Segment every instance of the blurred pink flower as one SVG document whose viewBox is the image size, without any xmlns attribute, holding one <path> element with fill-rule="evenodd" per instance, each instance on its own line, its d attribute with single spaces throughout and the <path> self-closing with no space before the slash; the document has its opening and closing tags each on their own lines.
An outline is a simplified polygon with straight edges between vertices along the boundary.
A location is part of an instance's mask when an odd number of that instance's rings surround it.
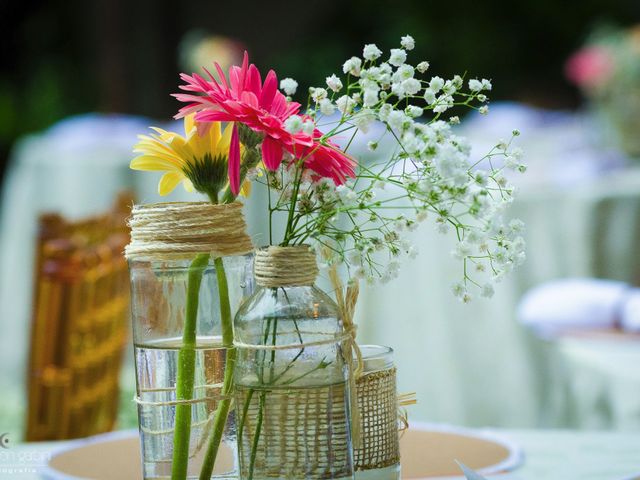
<svg viewBox="0 0 640 480">
<path fill-rule="evenodd" d="M 278 81 L 274 71 L 270 69 L 263 84 L 260 73 L 254 64 L 249 65 L 248 56 L 245 51 L 242 67 L 232 66 L 229 71 L 229 83 L 217 62 L 215 66 L 219 80 L 206 70 L 208 80 L 197 74 L 189 75 L 181 73 L 181 79 L 187 83 L 179 88 L 189 93 L 181 93 L 173 95 L 179 100 L 188 104 L 179 111 L 177 117 L 181 117 L 197 111 L 195 119 L 201 122 L 221 121 L 242 123 L 254 131 L 264 135 L 262 142 L 262 156 L 265 167 L 272 171 L 277 169 L 282 162 L 285 151 L 291 153 L 295 159 L 304 159 L 304 166 L 323 177 L 332 178 L 337 185 L 343 183 L 347 177 L 354 175 L 355 161 L 325 140 L 321 142 L 322 133 L 316 129 L 313 135 L 300 132 L 293 134 L 286 130 L 284 124 L 285 120 L 300 111 L 300 104 L 289 100 L 277 89 Z M 231 189 L 235 195 L 239 191 L 240 165 L 237 156 L 239 149 L 239 137 L 236 126 L 230 149 L 229 174 Z"/>
<path fill-rule="evenodd" d="M 603 86 L 610 78 L 614 68 L 614 63 L 610 53 L 606 48 L 599 46 L 588 46 L 578 51 L 569 58 L 565 65 L 565 74 L 568 79 L 581 88 L 592 89 L 596 89 Z"/>
</svg>

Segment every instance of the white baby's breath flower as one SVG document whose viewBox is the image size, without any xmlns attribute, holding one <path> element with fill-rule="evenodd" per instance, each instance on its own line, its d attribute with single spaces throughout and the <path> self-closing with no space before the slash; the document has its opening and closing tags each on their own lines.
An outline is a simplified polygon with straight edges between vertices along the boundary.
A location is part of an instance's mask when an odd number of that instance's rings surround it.
<svg viewBox="0 0 640 480">
<path fill-rule="evenodd" d="M 436 95 L 432 89 L 431 88 L 427 88 L 426 90 L 425 88 L 424 94 L 423 96 L 427 104 L 432 105 L 436 100 Z"/>
<path fill-rule="evenodd" d="M 455 250 L 451 253 L 454 257 L 461 260 L 467 257 L 472 254 L 472 248 L 466 241 L 462 241 L 457 243 Z"/>
<path fill-rule="evenodd" d="M 515 170 L 519 167 L 519 163 L 517 161 L 514 157 L 510 155 L 506 155 L 504 158 L 504 164 L 507 169 L 511 170 Z"/>
<path fill-rule="evenodd" d="M 449 230 L 449 225 L 445 217 L 438 217 L 436 220 L 436 227 L 438 232 L 442 234 L 446 234 Z"/>
<path fill-rule="evenodd" d="M 407 54 L 405 50 L 401 49 L 391 49 L 390 54 L 389 63 L 397 67 L 405 63 Z"/>
<path fill-rule="evenodd" d="M 342 203 L 346 206 L 354 206 L 357 202 L 358 198 L 356 192 L 344 184 L 343 184 L 336 187 L 336 192 L 341 203 Z"/>
<path fill-rule="evenodd" d="M 309 92 L 313 100 L 317 103 L 326 98 L 327 97 L 327 93 L 326 89 L 317 87 L 310 87 Z"/>
<path fill-rule="evenodd" d="M 421 61 L 416 67 L 416 68 L 420 73 L 424 73 L 428 70 L 430 65 L 429 62 L 425 61 Z"/>
<path fill-rule="evenodd" d="M 376 119 L 375 112 L 369 109 L 362 109 L 354 116 L 353 120 L 356 127 L 364 133 L 368 133 L 370 126 Z"/>
<path fill-rule="evenodd" d="M 433 111 L 436 113 L 442 113 L 449 109 L 453 107 L 454 103 L 453 97 L 449 95 L 443 94 L 436 99 L 436 103 Z"/>
<path fill-rule="evenodd" d="M 425 221 L 428 218 L 428 214 L 427 210 L 420 210 L 416 215 L 416 221 L 421 222 Z"/>
<path fill-rule="evenodd" d="M 388 118 L 390 114 L 394 109 L 393 109 L 392 105 L 388 104 L 389 103 L 384 103 L 380 108 L 378 112 L 378 117 L 381 121 L 386 122 L 388 121 Z"/>
<path fill-rule="evenodd" d="M 349 263 L 352 264 L 361 264 L 362 262 L 362 256 L 360 252 L 354 249 L 347 253 L 346 257 Z"/>
<path fill-rule="evenodd" d="M 465 286 L 462 282 L 456 282 L 451 286 L 451 290 L 453 294 L 455 297 L 460 299 L 466 294 L 467 290 Z"/>
<path fill-rule="evenodd" d="M 412 118 L 417 118 L 423 115 L 423 109 L 417 106 L 411 105 L 410 105 L 405 108 L 405 112 L 408 116 Z"/>
<path fill-rule="evenodd" d="M 525 223 L 518 219 L 514 219 L 510 221 L 509 226 L 511 233 L 521 233 L 524 231 Z"/>
<path fill-rule="evenodd" d="M 478 92 L 482 90 L 482 82 L 476 79 L 472 79 L 468 81 L 468 85 L 469 89 L 474 92 Z"/>
<path fill-rule="evenodd" d="M 326 83 L 329 89 L 330 89 L 334 92 L 339 92 L 343 87 L 342 80 L 334 74 L 330 75 L 332 76 L 326 77 Z"/>
<path fill-rule="evenodd" d="M 398 97 L 399 99 L 403 99 L 406 95 L 406 94 L 403 83 L 401 82 L 396 82 L 392 84 L 391 89 L 392 93 Z"/>
<path fill-rule="evenodd" d="M 382 55 L 382 51 L 374 44 L 368 44 L 364 46 L 363 51 L 363 58 L 364 58 L 371 61 L 375 60 L 381 56 Z"/>
<path fill-rule="evenodd" d="M 367 144 L 367 147 L 369 151 L 374 152 L 378 147 L 378 142 L 373 141 L 369 141 Z"/>
<path fill-rule="evenodd" d="M 414 68 L 410 65 L 404 64 L 400 66 L 392 76 L 392 80 L 395 82 L 401 82 L 404 80 L 414 77 Z"/>
<path fill-rule="evenodd" d="M 343 73 L 348 73 L 354 76 L 358 77 L 360 74 L 362 62 L 360 58 L 354 56 L 347 60 L 343 65 Z"/>
<path fill-rule="evenodd" d="M 493 297 L 494 293 L 494 288 L 492 284 L 490 283 L 485 283 L 482 287 L 481 296 L 485 298 L 489 298 Z"/>
<path fill-rule="evenodd" d="M 479 113 L 484 115 L 488 114 L 489 110 L 489 107 L 486 105 L 482 105 L 478 110 Z"/>
<path fill-rule="evenodd" d="M 404 150 L 408 153 L 412 155 L 417 155 L 423 150 L 425 145 L 423 141 L 417 137 L 410 131 L 403 134 L 401 143 Z M 411 184 L 415 184 L 415 180 L 411 178 L 407 178 L 405 183 L 408 185 Z"/>
<path fill-rule="evenodd" d="M 435 76 L 430 79 L 429 86 L 430 90 L 434 92 L 434 93 L 438 93 L 443 87 L 445 82 L 442 78 L 438 76 Z"/>
<path fill-rule="evenodd" d="M 409 78 L 402 82 L 402 87 L 406 95 L 415 95 L 420 91 L 421 87 L 421 83 L 417 79 L 413 78 Z"/>
<path fill-rule="evenodd" d="M 336 105 L 339 111 L 345 115 L 350 114 L 353 109 L 356 103 L 349 95 L 344 95 L 336 100 Z"/>
<path fill-rule="evenodd" d="M 449 95 L 453 95 L 457 90 L 456 82 L 455 82 L 451 80 L 447 80 L 442 88 L 443 92 Z"/>
<path fill-rule="evenodd" d="M 401 45 L 403 48 L 407 50 L 411 50 L 415 48 L 415 41 L 413 37 L 409 35 L 406 35 L 401 38 Z"/>
<path fill-rule="evenodd" d="M 280 81 L 280 89 L 284 91 L 286 95 L 290 95 L 288 96 L 294 95 L 297 89 L 298 85 L 297 81 L 291 78 L 285 78 Z"/>
<path fill-rule="evenodd" d="M 391 78 L 393 71 L 393 69 L 389 63 L 384 62 L 378 65 L 376 73 L 377 75 L 376 79 L 380 84 L 387 85 L 391 83 Z"/>
<path fill-rule="evenodd" d="M 289 132 L 293 134 L 297 133 L 301 131 L 303 127 L 303 123 L 302 118 L 298 115 L 292 115 L 284 121 L 284 128 Z"/>
<path fill-rule="evenodd" d="M 405 129 L 411 121 L 403 111 L 393 110 L 388 116 L 386 121 L 391 128 L 398 131 Z"/>
<path fill-rule="evenodd" d="M 490 91 L 492 88 L 492 84 L 490 80 L 486 79 L 482 79 L 481 84 L 482 82 L 482 89 L 485 90 Z"/>
<path fill-rule="evenodd" d="M 319 105 L 321 113 L 328 116 L 333 114 L 335 111 L 335 105 L 329 99 L 325 98 L 319 102 Z"/>
<path fill-rule="evenodd" d="M 518 147 L 516 147 L 511 150 L 510 155 L 514 157 L 515 159 L 519 160 L 523 158 L 524 153 L 522 149 Z"/>
<path fill-rule="evenodd" d="M 307 120 L 303 122 L 302 129 L 303 132 L 308 135 L 312 135 L 315 129 L 315 123 L 311 120 Z"/>
<path fill-rule="evenodd" d="M 352 274 L 354 279 L 363 280 L 366 278 L 366 272 L 364 268 L 360 266 L 358 267 L 354 268 Z"/>
<path fill-rule="evenodd" d="M 366 90 L 364 91 L 363 100 L 363 105 L 366 107 L 371 107 L 377 104 L 379 99 L 378 98 L 378 92 L 375 90 Z"/>
<path fill-rule="evenodd" d="M 481 94 L 477 96 L 478 101 L 482 102 L 486 102 L 487 100 L 487 96 L 483 94 Z"/>
</svg>

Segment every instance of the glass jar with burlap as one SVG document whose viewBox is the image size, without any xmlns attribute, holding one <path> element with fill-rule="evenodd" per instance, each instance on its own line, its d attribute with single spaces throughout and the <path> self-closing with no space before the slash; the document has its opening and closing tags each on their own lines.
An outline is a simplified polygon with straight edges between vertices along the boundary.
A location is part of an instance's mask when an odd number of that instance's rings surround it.
<svg viewBox="0 0 640 480">
<path fill-rule="evenodd" d="M 144 479 L 171 478 L 175 480 L 190 478 L 229 478 L 237 475 L 235 425 L 231 411 L 232 375 L 235 356 L 232 319 L 241 301 L 252 292 L 251 256 L 252 246 L 239 203 L 219 205 L 196 203 L 163 203 L 134 207 L 130 221 L 131 243 L 125 248 L 131 275 L 133 337 L 135 354 L 139 427 L 141 441 Z"/>
<path fill-rule="evenodd" d="M 256 291 L 240 308 L 234 322 L 238 357 L 234 376 L 240 470 L 240 479 L 353 479 L 353 469 L 350 420 L 348 370 L 343 342 L 351 337 L 345 332 L 336 303 L 313 284 L 318 272 L 315 253 L 306 245 L 291 247 L 269 247 L 256 251 L 255 270 Z"/>
<path fill-rule="evenodd" d="M 361 371 L 356 380 L 357 409 L 359 413 L 359 440 L 353 454 L 356 472 L 355 478 L 363 480 L 396 480 L 400 478 L 400 464 L 398 406 L 398 399 L 396 387 L 396 369 L 393 362 L 393 350 L 389 347 L 374 345 L 360 345 Z"/>
</svg>

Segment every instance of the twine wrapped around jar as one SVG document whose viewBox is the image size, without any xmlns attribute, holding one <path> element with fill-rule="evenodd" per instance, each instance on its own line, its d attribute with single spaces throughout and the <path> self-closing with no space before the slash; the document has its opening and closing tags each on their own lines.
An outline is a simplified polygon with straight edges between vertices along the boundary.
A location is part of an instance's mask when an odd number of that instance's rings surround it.
<svg viewBox="0 0 640 480">
<path fill-rule="evenodd" d="M 271 288 L 314 285 L 318 270 L 315 254 L 308 245 L 286 246 L 270 246 L 257 250 L 254 265 L 256 283 L 261 286 Z"/>
<path fill-rule="evenodd" d="M 209 253 L 214 257 L 246 254 L 253 250 L 252 242 L 246 231 L 246 224 L 242 211 L 242 204 L 238 202 L 227 204 L 213 204 L 205 202 L 174 202 L 139 205 L 133 207 L 129 225 L 131 229 L 131 243 L 125 247 L 125 255 L 128 260 L 139 259 L 171 259 L 190 258 L 199 253 Z"/>
</svg>

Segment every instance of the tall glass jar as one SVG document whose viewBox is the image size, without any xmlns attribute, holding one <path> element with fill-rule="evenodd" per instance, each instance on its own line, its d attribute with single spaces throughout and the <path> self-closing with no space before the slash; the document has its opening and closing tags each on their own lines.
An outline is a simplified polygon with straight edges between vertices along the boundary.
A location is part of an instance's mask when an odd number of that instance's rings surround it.
<svg viewBox="0 0 640 480">
<path fill-rule="evenodd" d="M 184 337 L 190 273 L 192 278 L 194 271 L 189 260 L 169 261 L 130 261 L 132 289 L 132 312 L 139 427 L 141 438 L 144 479 L 169 478 L 172 473 L 176 441 L 176 418 L 180 409 L 187 410 L 189 421 L 187 478 L 198 478 L 212 431 L 214 414 L 220 402 L 225 367 L 226 349 L 223 343 L 218 292 L 219 288 L 214 261 L 210 259 L 200 271 L 201 281 L 198 291 L 197 320 L 193 345 L 185 347 Z M 231 309 L 236 312 L 242 299 L 251 288 L 246 279 L 250 277 L 250 260 L 245 257 L 228 257 L 224 259 Z M 214 478 L 236 478 L 235 445 L 235 426 L 232 414 L 225 425 L 222 443 L 214 469 Z M 177 387 L 179 363 L 184 362 L 185 354 L 194 358 L 191 375 L 193 379 L 190 398 L 178 399 Z"/>
<path fill-rule="evenodd" d="M 131 304 L 136 372 L 137 398 L 144 479 L 184 479 L 237 478 L 237 461 L 234 418 L 231 412 L 232 375 L 236 352 L 233 348 L 233 316 L 242 300 L 252 292 L 251 256 L 245 254 L 252 249 L 238 205 L 184 204 L 177 203 L 134 207 L 131 221 L 131 241 L 125 252 L 129 262 L 132 292 Z"/>
<path fill-rule="evenodd" d="M 270 247 L 257 251 L 255 261 L 256 291 L 240 308 L 234 322 L 238 358 L 234 378 L 240 466 L 240 478 L 249 480 L 264 479 L 353 479 L 353 470 L 347 369 L 342 344 L 344 332 L 337 306 L 331 298 L 313 285 L 317 272 L 314 253 L 305 246 L 293 247 Z"/>
<path fill-rule="evenodd" d="M 398 425 L 398 403 L 396 385 L 396 369 L 393 362 L 393 350 L 389 347 L 374 345 L 360 345 L 363 365 L 362 375 L 356 380 L 357 400 L 360 417 L 360 444 L 354 451 L 356 473 L 355 478 L 359 480 L 396 480 L 400 478 L 400 459 Z"/>
</svg>

